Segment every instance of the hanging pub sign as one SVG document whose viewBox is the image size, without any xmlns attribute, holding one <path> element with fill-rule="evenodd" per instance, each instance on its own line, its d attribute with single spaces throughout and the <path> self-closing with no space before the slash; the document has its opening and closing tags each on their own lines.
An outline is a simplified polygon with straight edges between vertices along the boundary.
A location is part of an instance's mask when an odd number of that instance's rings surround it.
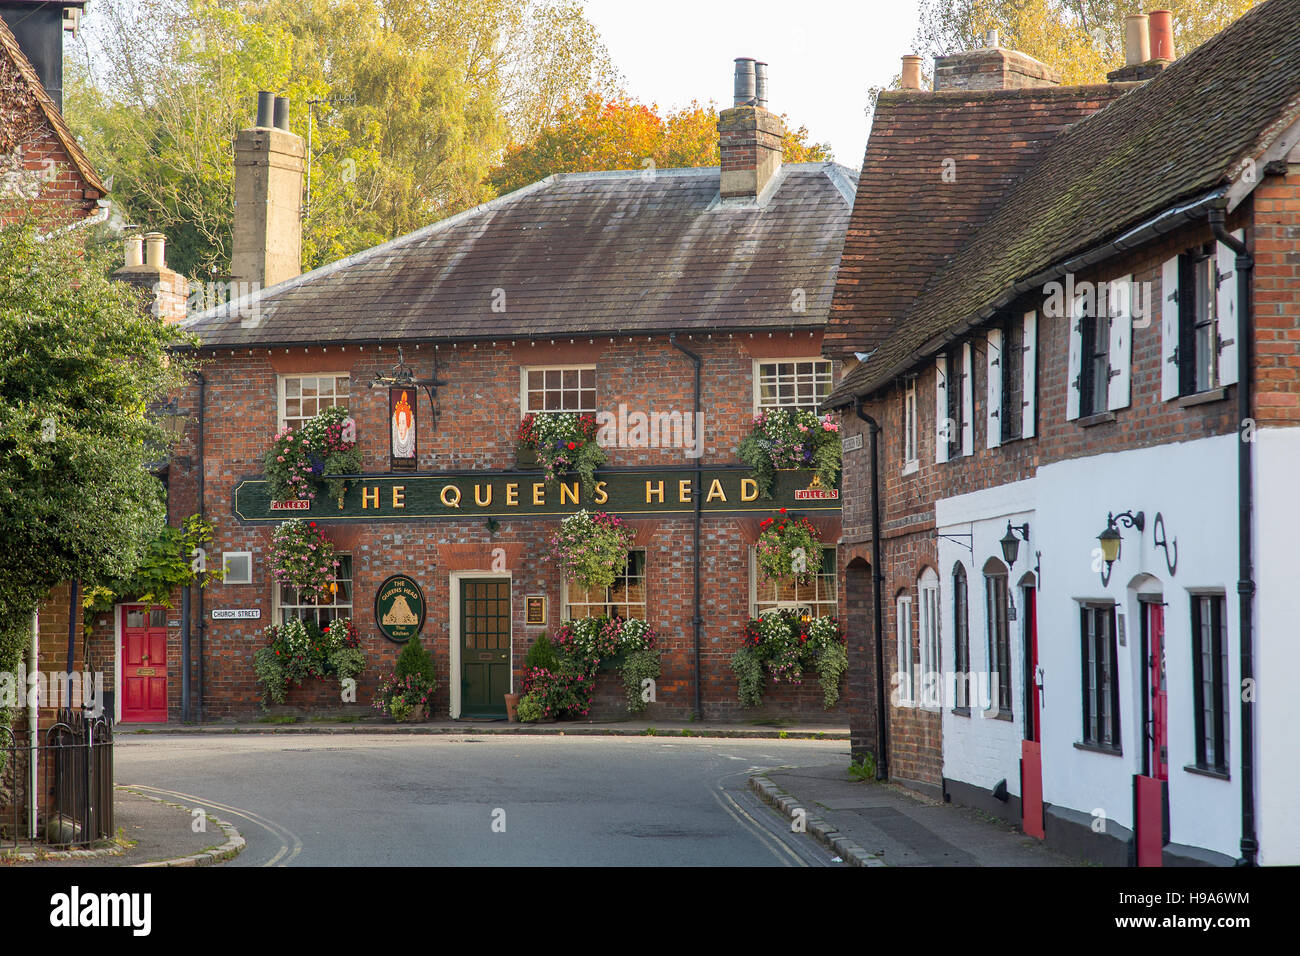
<svg viewBox="0 0 1300 956">
<path fill-rule="evenodd" d="M 404 643 L 420 633 L 425 617 L 425 599 L 419 584 L 409 576 L 398 574 L 387 578 L 377 591 L 375 601 L 375 618 L 381 632 L 389 639 L 397 643 Z"/>
<path fill-rule="evenodd" d="M 811 471 L 777 471 L 770 499 L 760 496 L 756 480 L 744 466 L 703 468 L 697 491 L 695 469 L 640 468 L 597 473 L 591 489 L 584 488 L 576 476 L 562 476 L 548 483 L 541 472 L 495 471 L 367 475 L 350 480 L 342 502 L 322 497 L 303 502 L 309 506 L 299 515 L 316 520 L 368 522 L 480 518 L 542 518 L 566 516 L 584 508 L 615 513 L 625 517 L 683 516 L 693 514 L 697 495 L 703 515 L 765 515 L 782 506 L 808 514 L 840 514 L 839 491 L 814 485 Z M 259 523 L 283 521 L 279 503 L 270 499 L 268 482 L 258 476 L 238 481 L 233 494 L 233 514 L 242 521 Z"/>
<path fill-rule="evenodd" d="M 416 394 L 411 388 L 391 388 L 389 397 L 390 439 L 390 452 L 393 465 L 397 467 L 414 467 L 417 457 Z"/>
</svg>

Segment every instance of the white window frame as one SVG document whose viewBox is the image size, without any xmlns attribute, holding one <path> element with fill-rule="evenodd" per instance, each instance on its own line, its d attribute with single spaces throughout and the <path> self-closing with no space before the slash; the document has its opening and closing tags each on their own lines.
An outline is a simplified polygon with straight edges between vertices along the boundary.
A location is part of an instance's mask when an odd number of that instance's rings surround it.
<svg viewBox="0 0 1300 956">
<path fill-rule="evenodd" d="M 647 548 L 632 548 L 629 553 L 641 555 L 641 575 L 628 574 L 632 569 L 632 560 L 629 556 L 629 563 L 623 574 L 616 579 L 615 584 L 605 589 L 605 601 L 571 601 L 570 582 L 565 578 L 562 587 L 562 595 L 561 610 L 562 620 L 576 620 L 572 613 L 572 608 L 600 608 L 602 613 L 583 615 L 599 617 L 605 616 L 610 605 L 622 605 L 627 608 L 629 617 L 647 620 L 649 601 L 649 568 Z M 616 600 L 612 593 L 619 583 L 626 585 L 640 578 L 643 597 L 642 602 L 622 601 Z M 639 614 L 632 612 L 637 607 L 641 608 Z"/>
<path fill-rule="evenodd" d="M 278 624 L 287 623 L 283 613 L 287 609 L 319 609 L 327 607 L 341 609 L 345 609 L 347 613 L 338 614 L 334 616 L 353 618 L 355 610 L 355 586 L 356 570 L 353 555 L 349 552 L 341 552 L 334 555 L 338 559 L 348 558 L 351 576 L 343 579 L 349 586 L 348 602 L 344 603 L 338 600 L 338 595 L 334 595 L 329 603 L 318 602 L 314 604 L 287 604 L 282 601 L 282 590 L 286 585 L 273 581 L 273 623 Z M 312 618 L 320 626 L 319 613 Z"/>
<path fill-rule="evenodd" d="M 349 393 L 346 400 L 341 407 L 348 408 L 348 403 L 352 400 L 350 371 L 339 371 L 335 372 L 321 371 L 286 374 L 278 374 L 277 379 L 278 407 L 278 428 L 284 428 L 288 421 L 286 410 L 287 398 L 287 382 L 293 379 L 320 378 L 349 379 Z M 303 416 L 299 415 L 294 418 L 304 423 L 315 416 Z M 327 405 L 322 407 L 319 411 L 333 406 Z M 335 388 L 335 396 L 337 399 L 337 388 Z M 334 405 L 341 404 L 336 401 Z"/>
<path fill-rule="evenodd" d="M 253 556 L 251 551 L 224 551 L 222 555 L 222 568 L 223 574 L 222 583 L 230 585 L 248 585 L 252 583 Z M 247 560 L 247 575 L 243 578 L 232 577 L 230 570 L 230 562 L 231 558 L 243 558 Z"/>
<path fill-rule="evenodd" d="M 794 598 L 782 600 L 779 596 L 779 584 L 770 581 L 764 582 L 758 567 L 755 547 L 749 548 L 749 595 L 750 617 L 757 618 L 776 609 L 808 610 L 813 617 L 838 617 L 838 570 L 836 562 L 836 547 L 824 545 L 822 571 L 809 585 L 794 584 Z M 759 589 L 769 589 L 770 598 L 764 601 Z"/>
<path fill-rule="evenodd" d="M 941 676 L 936 685 L 927 685 L 927 676 L 938 673 L 940 668 L 940 643 L 941 637 L 940 615 L 942 611 L 940 603 L 940 585 L 937 573 L 932 568 L 926 568 L 918 581 L 918 611 L 917 620 L 920 640 L 921 706 L 928 710 L 938 711 L 942 703 L 941 699 L 930 701 L 925 700 L 927 687 L 941 688 L 944 684 Z"/>
<path fill-rule="evenodd" d="M 756 416 L 761 411 L 782 408 L 790 409 L 800 408 L 816 412 L 820 403 L 834 387 L 834 371 L 832 361 L 818 356 L 795 357 L 774 359 L 754 359 L 752 363 L 752 374 L 753 412 Z M 812 373 L 814 388 L 819 385 L 821 373 L 820 366 L 824 366 L 826 389 L 811 406 L 775 403 L 765 405 L 761 404 L 761 383 L 764 366 L 776 366 L 784 364 L 796 365 L 800 363 L 813 363 L 815 367 Z M 794 380 L 797 386 L 800 374 L 796 371 Z"/>
<path fill-rule="evenodd" d="M 919 470 L 919 411 L 917 391 L 917 381 L 915 376 L 910 376 L 906 379 L 903 396 L 903 418 L 904 452 L 903 475 L 909 475 Z"/>
<path fill-rule="evenodd" d="M 528 414 L 596 414 L 599 410 L 597 406 L 597 399 L 599 383 L 595 376 L 597 365 L 593 364 L 568 364 L 528 365 L 520 366 L 520 401 L 521 417 Z M 528 399 L 529 394 L 528 379 L 530 372 L 546 372 L 548 371 L 589 371 L 593 372 L 592 403 L 591 408 L 567 409 L 530 409 Z M 546 392 L 545 386 L 542 391 L 543 397 L 543 405 Z M 579 384 L 579 395 L 583 390 Z M 559 391 L 563 392 L 563 385 Z"/>
<path fill-rule="evenodd" d="M 915 673 L 912 658 L 913 598 L 905 594 L 896 598 L 896 691 L 899 706 L 913 706 L 916 702 L 914 698 Z"/>
</svg>

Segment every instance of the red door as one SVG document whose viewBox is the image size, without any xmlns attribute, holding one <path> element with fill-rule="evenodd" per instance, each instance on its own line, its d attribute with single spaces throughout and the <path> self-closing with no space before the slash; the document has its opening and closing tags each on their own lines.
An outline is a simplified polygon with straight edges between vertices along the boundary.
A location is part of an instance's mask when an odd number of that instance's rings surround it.
<svg viewBox="0 0 1300 956">
<path fill-rule="evenodd" d="M 167 663 L 166 658 L 167 636 L 164 608 L 150 608 L 144 605 L 130 605 L 122 607 L 122 651 L 121 655 L 122 717 L 123 722 L 165 722 L 167 718 Z"/>
<path fill-rule="evenodd" d="M 1022 742 L 1022 829 L 1026 834 L 1044 839 L 1041 750 L 1041 689 L 1038 662 L 1036 603 L 1036 588 L 1026 587 L 1022 589 L 1024 609 L 1025 672 L 1026 692 L 1025 738 Z"/>
<path fill-rule="evenodd" d="M 1163 604 L 1150 602 L 1143 605 L 1145 638 L 1144 642 L 1147 695 L 1145 710 L 1147 719 L 1145 764 L 1148 773 L 1135 776 L 1136 849 L 1138 866 L 1161 867 L 1164 841 L 1168 770 L 1167 755 L 1167 691 L 1165 669 Z"/>
</svg>

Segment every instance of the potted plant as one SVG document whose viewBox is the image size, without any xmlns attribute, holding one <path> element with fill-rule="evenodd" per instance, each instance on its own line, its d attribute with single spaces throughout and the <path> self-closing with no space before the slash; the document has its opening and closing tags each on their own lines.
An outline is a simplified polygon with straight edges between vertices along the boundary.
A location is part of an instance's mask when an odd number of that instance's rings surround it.
<svg viewBox="0 0 1300 956">
<path fill-rule="evenodd" d="M 594 487 L 594 470 L 607 460 L 604 451 L 596 441 L 597 425 L 595 415 L 563 412 L 548 413 L 528 413 L 521 421 L 517 434 L 518 444 L 517 462 L 522 468 L 540 464 L 545 470 L 547 483 L 553 482 L 559 475 L 570 472 L 578 473 L 585 491 L 590 493 Z"/>
<path fill-rule="evenodd" d="M 396 722 L 418 722 L 426 719 L 432 711 L 432 699 L 437 686 L 436 669 L 434 662 L 422 645 L 418 637 L 413 637 L 403 648 L 394 667 L 394 672 L 380 682 L 373 705 L 379 712 L 391 715 Z"/>
<path fill-rule="evenodd" d="M 784 507 L 778 513 L 760 522 L 760 532 L 756 545 L 757 564 L 764 580 L 793 580 L 800 584 L 808 584 L 821 570 L 823 552 L 819 534 L 815 526 L 805 518 L 790 516 Z"/>
<path fill-rule="evenodd" d="M 766 681 L 801 683 L 806 669 L 815 667 L 823 691 L 824 705 L 828 710 L 838 702 L 840 681 L 848 665 L 845 638 L 835 617 L 813 618 L 790 609 L 782 609 L 748 622 L 744 627 L 742 646 L 732 655 L 731 666 L 738 679 L 738 698 L 745 707 L 760 706 Z"/>
<path fill-rule="evenodd" d="M 770 498 L 776 470 L 808 469 L 815 471 L 817 483 L 829 489 L 835 487 L 840 475 L 842 456 L 838 424 L 830 414 L 819 418 L 814 412 L 797 409 L 773 409 L 762 412 L 753 419 L 750 432 L 741 441 L 737 450 L 738 456 L 748 465 L 763 497 Z"/>
<path fill-rule="evenodd" d="M 335 556 L 334 546 L 314 522 L 299 518 L 283 521 L 273 532 L 271 555 L 274 576 L 277 583 L 289 585 L 307 592 L 310 596 L 323 600 L 330 592 L 339 563 Z"/>
<path fill-rule="evenodd" d="M 263 631 L 269 643 L 255 652 L 253 658 L 254 671 L 263 688 L 264 699 L 283 704 L 291 687 L 312 678 L 333 678 L 342 683 L 357 676 L 364 671 L 367 661 L 355 628 L 350 619 L 340 618 L 331 622 L 323 632 L 313 621 L 292 619 L 281 625 L 270 625 Z"/>
<path fill-rule="evenodd" d="M 620 517 L 603 512 L 592 513 L 584 509 L 561 520 L 560 527 L 552 542 L 554 555 L 563 574 L 583 588 L 609 588 L 626 569 L 629 553 L 635 534 Z"/>
</svg>

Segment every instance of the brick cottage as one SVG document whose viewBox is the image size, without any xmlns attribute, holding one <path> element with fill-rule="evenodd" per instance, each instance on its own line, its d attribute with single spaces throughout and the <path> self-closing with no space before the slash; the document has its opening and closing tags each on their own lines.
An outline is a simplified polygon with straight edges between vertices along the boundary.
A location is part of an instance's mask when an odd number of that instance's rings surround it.
<svg viewBox="0 0 1300 956">
<path fill-rule="evenodd" d="M 183 320 L 199 340 L 200 370 L 178 407 L 193 422 L 173 450 L 168 477 L 171 522 L 199 512 L 216 526 L 209 559 L 224 565 L 225 579 L 194 593 L 190 615 L 124 607 L 96 622 L 96 645 L 114 649 L 116 674 L 141 664 L 120 659 L 127 631 L 150 632 L 167 660 L 148 662 L 161 696 L 148 708 L 117 699 L 118 713 L 137 720 L 246 719 L 264 712 L 251 658 L 272 621 L 352 617 L 369 660 L 355 704 L 341 704 L 337 684 L 308 683 L 290 693 L 288 708 L 323 713 L 365 708 L 401 648 L 381 633 L 375 597 L 395 574 L 409 577 L 423 597 L 422 641 L 435 658 L 439 679 L 434 715 L 456 717 L 504 715 L 503 693 L 519 687 L 524 655 L 534 639 L 569 618 L 608 615 L 643 618 L 658 631 L 663 671 L 647 716 L 725 719 L 775 713 L 843 720 L 842 709 L 825 710 L 816 680 L 770 688 L 764 712 L 742 711 L 730 663 L 748 619 L 772 607 L 794 607 L 816 616 L 839 614 L 833 546 L 840 533 L 837 495 L 794 495 L 810 484 L 809 472 L 782 472 L 767 499 L 736 454 L 757 409 L 814 408 L 832 389 L 838 363 L 821 357 L 822 335 L 855 187 L 853 172 L 831 163 L 782 164 L 780 119 L 766 109 L 762 85 L 720 115 L 722 167 L 555 175 L 434 225 L 304 275 L 296 275 L 303 147 L 285 120 L 287 103 L 263 102 L 258 124 L 236 138 L 235 279 L 265 287 L 241 300 Z M 262 459 L 283 425 L 299 425 L 333 405 L 352 417 L 363 465 L 342 496 L 294 503 L 270 499 Z M 628 519 L 636 534 L 627 572 L 609 589 L 581 590 L 561 579 L 550 552 L 559 519 L 581 507 L 610 511 Z M 610 427 L 601 441 L 608 458 L 590 489 L 570 475 L 548 482 L 538 464 L 517 457 L 522 416 L 560 411 L 595 414 Z M 827 563 L 818 579 L 798 588 L 761 584 L 752 555 L 761 520 L 782 506 L 810 517 L 827 549 Z M 342 555 L 336 590 L 325 604 L 274 582 L 269 550 L 273 528 L 290 516 L 313 520 Z M 624 713 L 622 686 L 613 672 L 603 677 L 593 716 Z M 187 700 L 182 659 L 191 660 Z M 752 79 L 753 60 L 737 64 Z"/>
<path fill-rule="evenodd" d="M 876 754 L 889 778 L 994 813 L 1071 852 L 1108 863 L 1150 865 L 1300 862 L 1293 736 L 1300 712 L 1283 682 L 1297 669 L 1295 547 L 1300 521 L 1293 480 L 1300 447 L 1300 243 L 1300 6 L 1269 0 L 1189 55 L 1174 61 L 1168 11 L 1128 18 L 1128 62 L 1105 86 L 1059 87 L 1050 68 L 998 45 L 936 60 L 934 91 L 922 90 L 916 60 L 905 64 L 903 90 L 881 94 L 846 243 L 823 354 L 852 366 L 826 404 L 842 413 L 846 454 L 841 574 L 850 620 L 853 749 Z"/>
</svg>

